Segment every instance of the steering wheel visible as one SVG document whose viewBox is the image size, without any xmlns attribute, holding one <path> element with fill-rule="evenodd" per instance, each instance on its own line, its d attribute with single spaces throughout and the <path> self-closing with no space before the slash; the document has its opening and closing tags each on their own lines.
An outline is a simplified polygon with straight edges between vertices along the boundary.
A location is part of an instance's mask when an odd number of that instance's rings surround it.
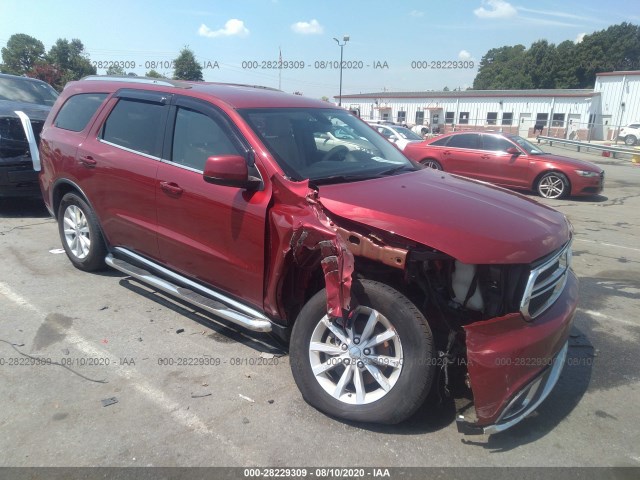
<svg viewBox="0 0 640 480">
<path fill-rule="evenodd" d="M 334 147 L 325 153 L 321 159 L 322 162 L 327 161 L 344 161 L 350 150 L 344 145 L 339 145 Z"/>
</svg>

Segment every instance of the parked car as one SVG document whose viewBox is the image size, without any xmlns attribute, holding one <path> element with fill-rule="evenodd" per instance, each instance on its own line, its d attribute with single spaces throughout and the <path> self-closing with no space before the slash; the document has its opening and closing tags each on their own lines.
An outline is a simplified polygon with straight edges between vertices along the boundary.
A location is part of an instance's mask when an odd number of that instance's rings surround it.
<svg viewBox="0 0 640 480">
<path fill-rule="evenodd" d="M 330 104 L 265 88 L 138 78 L 90 77 L 67 85 L 50 114 L 41 135 L 42 170 L 40 178 L 46 206 L 57 220 L 60 238 L 70 262 L 80 270 L 95 271 L 107 265 L 195 307 L 253 331 L 269 332 L 288 342 L 292 374 L 305 400 L 323 412 L 352 421 L 398 423 L 419 409 L 431 389 L 455 384 L 475 400 L 475 415 L 458 416 L 458 430 L 467 433 L 494 433 L 509 428 L 535 410 L 553 388 L 563 367 L 578 294 L 577 279 L 570 268 L 572 231 L 565 215 L 512 192 L 423 167 L 411 161 L 357 117 Z M 313 132 L 333 133 L 338 126 L 353 132 L 368 145 L 345 142 L 327 151 L 319 150 Z"/>
<path fill-rule="evenodd" d="M 39 135 L 47 115 L 58 96 L 57 92 L 48 84 L 40 80 L 4 74 L 0 74 L 0 197 L 11 197 L 40 196 L 41 192 L 38 182 L 38 175 L 34 168 L 32 157 L 33 152 L 37 153 L 37 146 L 39 139 Z M 30 145 L 20 114 L 15 112 L 22 112 L 23 118 L 28 118 L 34 137 Z"/>
<path fill-rule="evenodd" d="M 370 125 L 379 133 L 392 143 L 395 143 L 401 151 L 405 149 L 408 144 L 423 141 L 422 137 L 409 129 L 405 127 L 397 125 L 377 124 Z"/>
<path fill-rule="evenodd" d="M 632 146 L 637 144 L 640 137 L 640 122 L 636 122 L 628 125 L 622 128 L 617 138 L 624 141 L 626 145 Z"/>
<path fill-rule="evenodd" d="M 536 191 L 542 197 L 556 199 L 571 195 L 594 195 L 602 192 L 604 185 L 604 171 L 596 165 L 589 162 L 546 153 L 537 146 L 516 135 L 501 133 L 473 132 L 466 131 L 448 134 L 417 144 L 410 144 L 403 152 L 409 158 L 431 168 L 457 174 L 510 188 Z"/>
</svg>

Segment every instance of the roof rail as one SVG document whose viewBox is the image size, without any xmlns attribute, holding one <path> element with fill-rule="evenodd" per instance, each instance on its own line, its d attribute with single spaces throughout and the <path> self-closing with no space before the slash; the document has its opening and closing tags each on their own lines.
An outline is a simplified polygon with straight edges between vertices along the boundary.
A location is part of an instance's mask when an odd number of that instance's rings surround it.
<svg viewBox="0 0 640 480">
<path fill-rule="evenodd" d="M 161 79 L 148 77 L 144 77 L 125 75 L 91 75 L 82 78 L 81 81 L 110 81 L 132 83 L 138 83 L 163 86 L 170 86 L 187 89 L 191 88 L 191 85 L 183 81 L 179 81 L 168 79 Z"/>
</svg>

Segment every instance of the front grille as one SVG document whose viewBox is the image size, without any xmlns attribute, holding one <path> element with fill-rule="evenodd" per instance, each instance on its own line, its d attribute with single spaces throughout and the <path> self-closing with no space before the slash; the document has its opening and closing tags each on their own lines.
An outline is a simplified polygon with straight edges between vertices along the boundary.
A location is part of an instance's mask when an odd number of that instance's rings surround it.
<svg viewBox="0 0 640 480">
<path fill-rule="evenodd" d="M 563 290 L 566 283 L 571 263 L 571 242 L 569 242 L 561 248 L 532 267 L 525 289 L 520 308 L 521 312 L 526 321 L 531 321 L 549 308 L 556 300 Z"/>
<path fill-rule="evenodd" d="M 14 157 L 29 156 L 29 145 L 20 119 L 16 117 L 4 117 L 0 119 L 0 157 Z M 45 122 L 38 120 L 32 120 L 31 123 L 37 144 L 39 143 L 40 135 Z"/>
</svg>

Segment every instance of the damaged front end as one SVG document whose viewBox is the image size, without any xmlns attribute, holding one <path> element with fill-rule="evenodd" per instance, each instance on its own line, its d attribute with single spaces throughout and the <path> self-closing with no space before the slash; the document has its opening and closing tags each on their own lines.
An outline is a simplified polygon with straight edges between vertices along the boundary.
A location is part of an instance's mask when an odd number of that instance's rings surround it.
<svg viewBox="0 0 640 480">
<path fill-rule="evenodd" d="M 350 290 L 352 277 L 382 281 L 396 289 L 416 304 L 426 317 L 434 334 L 438 358 L 428 360 L 440 369 L 438 388 L 449 394 L 462 386 L 472 397 L 474 409 L 460 412 L 457 421 L 459 431 L 466 434 L 496 433 L 514 425 L 531 413 L 548 395 L 558 379 L 566 356 L 568 336 L 577 301 L 577 280 L 570 268 L 571 248 L 570 241 L 550 254 L 529 264 L 465 264 L 447 253 L 423 245 L 388 231 L 382 231 L 354 222 L 328 211 L 322 204 L 317 191 L 304 182 L 293 182 L 274 176 L 273 202 L 269 219 L 270 259 L 265 290 L 265 306 L 268 314 L 290 325 L 309 294 L 325 287 L 327 291 L 327 311 L 330 318 L 342 318 L 352 308 Z"/>
</svg>

